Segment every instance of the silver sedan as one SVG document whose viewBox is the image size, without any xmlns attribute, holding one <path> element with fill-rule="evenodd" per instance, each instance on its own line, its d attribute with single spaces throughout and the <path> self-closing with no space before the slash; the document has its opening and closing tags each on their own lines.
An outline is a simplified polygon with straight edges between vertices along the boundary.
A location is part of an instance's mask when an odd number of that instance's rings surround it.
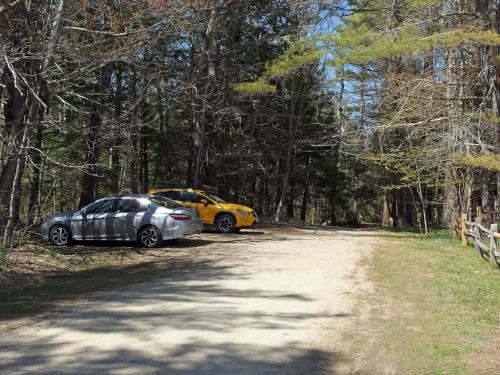
<svg viewBox="0 0 500 375">
<path fill-rule="evenodd" d="M 196 208 L 186 207 L 170 199 L 158 196 L 156 195 L 132 195 L 114 196 L 97 200 L 89 205 L 73 213 L 59 214 L 51 217 L 42 226 L 42 237 L 58 246 L 64 246 L 70 244 L 72 240 L 115 240 L 138 241 L 143 247 L 155 247 L 160 246 L 163 240 L 170 240 L 177 239 L 197 233 L 201 233 L 203 225 Z"/>
</svg>

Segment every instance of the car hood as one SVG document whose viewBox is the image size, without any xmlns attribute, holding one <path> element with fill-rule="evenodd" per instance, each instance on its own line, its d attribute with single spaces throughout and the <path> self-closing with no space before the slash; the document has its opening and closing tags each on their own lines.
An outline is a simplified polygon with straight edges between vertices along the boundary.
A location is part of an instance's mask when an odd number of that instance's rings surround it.
<svg viewBox="0 0 500 375">
<path fill-rule="evenodd" d="M 237 204 L 227 203 L 220 203 L 219 206 L 227 210 L 242 210 L 250 212 L 254 210 L 253 209 L 249 207 Z"/>
</svg>

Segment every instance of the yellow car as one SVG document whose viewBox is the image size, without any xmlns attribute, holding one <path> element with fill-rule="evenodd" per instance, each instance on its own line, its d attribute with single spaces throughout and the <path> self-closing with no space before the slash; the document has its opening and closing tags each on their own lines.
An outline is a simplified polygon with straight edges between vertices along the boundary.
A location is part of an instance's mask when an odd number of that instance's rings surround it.
<svg viewBox="0 0 500 375">
<path fill-rule="evenodd" d="M 252 208 L 241 205 L 229 203 L 214 195 L 206 191 L 193 189 L 171 188 L 156 188 L 149 190 L 148 194 L 153 195 L 159 195 L 169 198 L 189 207 L 196 207 L 202 220 L 205 225 L 214 225 L 220 233 L 226 233 L 239 232 L 241 228 L 253 226 L 257 221 L 257 216 L 255 212 Z"/>
</svg>

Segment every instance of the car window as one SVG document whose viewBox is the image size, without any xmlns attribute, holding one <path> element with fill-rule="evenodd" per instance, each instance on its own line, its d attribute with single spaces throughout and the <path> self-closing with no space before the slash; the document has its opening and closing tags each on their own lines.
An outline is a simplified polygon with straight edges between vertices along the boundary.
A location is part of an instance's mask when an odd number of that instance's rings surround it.
<svg viewBox="0 0 500 375">
<path fill-rule="evenodd" d="M 102 202 L 96 202 L 92 204 L 83 209 L 84 212 L 87 213 L 92 213 L 98 208 L 101 203 Z"/>
<path fill-rule="evenodd" d="M 115 212 L 115 207 L 116 199 L 106 199 L 108 200 L 104 200 L 96 202 L 92 204 L 85 209 L 85 213 L 87 214 L 94 213 L 106 213 Z"/>
<path fill-rule="evenodd" d="M 202 193 L 204 194 L 211 199 L 218 203 L 225 203 L 225 201 L 224 200 L 220 198 L 215 195 L 205 191 Z"/>
<path fill-rule="evenodd" d="M 159 195 L 166 198 L 174 200 L 180 200 L 180 192 L 176 191 L 164 191 L 166 192 L 161 192 L 157 194 Z"/>
<path fill-rule="evenodd" d="M 120 199 L 120 201 L 118 205 L 118 212 L 142 212 L 147 210 L 148 209 L 148 205 L 146 201 L 147 200 L 133 199 Z"/>
<path fill-rule="evenodd" d="M 185 207 L 175 201 L 174 200 L 163 197 L 156 196 L 152 198 L 151 197 L 151 201 L 155 203 L 164 207 L 174 209 L 172 208 L 176 208 Z"/>
<path fill-rule="evenodd" d="M 182 192 L 181 194 L 181 198 L 180 200 L 184 202 L 197 203 L 201 203 L 201 196 L 195 193 L 189 192 Z"/>
</svg>

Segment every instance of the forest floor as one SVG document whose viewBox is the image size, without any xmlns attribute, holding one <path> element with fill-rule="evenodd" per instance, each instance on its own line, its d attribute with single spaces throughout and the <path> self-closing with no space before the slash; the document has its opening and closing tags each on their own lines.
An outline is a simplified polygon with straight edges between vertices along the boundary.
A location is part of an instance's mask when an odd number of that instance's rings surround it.
<svg viewBox="0 0 500 375">
<path fill-rule="evenodd" d="M 60 254 L 53 249 L 36 251 L 53 262 L 49 274 L 32 266 L 23 274 L 22 267 L 4 278 L 0 301 L 0 374 L 95 374 L 306 374 L 493 374 L 500 364 L 498 354 L 499 275 L 469 249 L 464 249 L 446 239 L 366 229 L 314 228 L 269 228 L 263 227 L 228 236 L 208 232 L 152 251 L 115 244 L 79 245 L 67 248 Z M 8 280 L 17 280 L 17 287 Z"/>
</svg>

